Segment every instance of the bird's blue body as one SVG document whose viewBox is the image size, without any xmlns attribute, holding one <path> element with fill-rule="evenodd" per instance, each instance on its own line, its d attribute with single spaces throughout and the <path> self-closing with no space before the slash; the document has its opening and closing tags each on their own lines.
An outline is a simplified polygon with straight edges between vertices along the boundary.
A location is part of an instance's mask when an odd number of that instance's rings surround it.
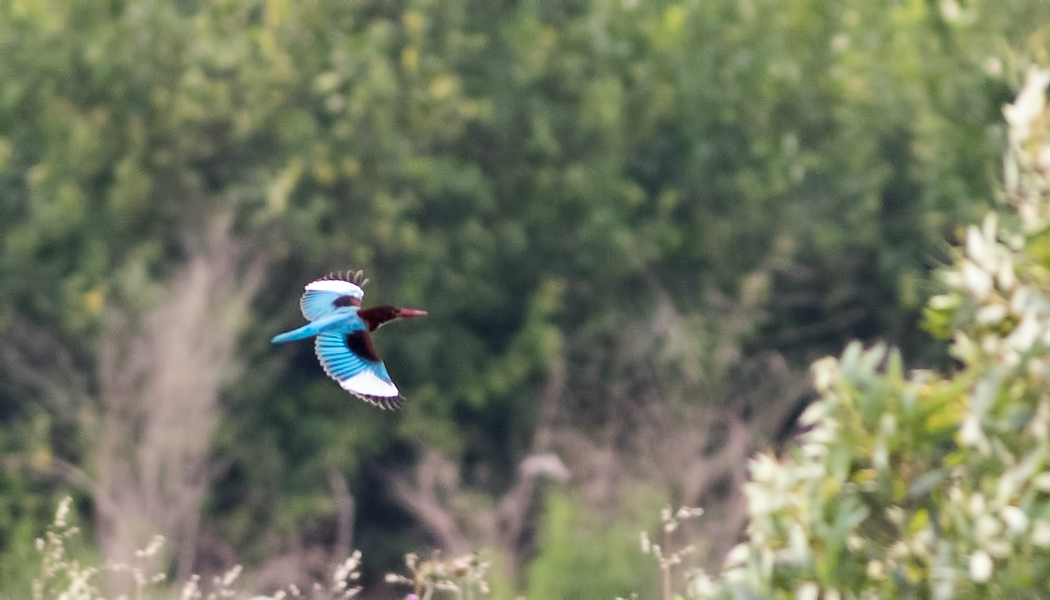
<svg viewBox="0 0 1050 600">
<path fill-rule="evenodd" d="M 332 314 L 302 326 L 294 330 L 277 335 L 271 341 L 276 344 L 300 340 L 315 336 L 324 331 L 344 333 L 349 333 L 354 331 L 367 330 L 367 326 L 358 315 L 359 307 L 351 307 L 352 311 L 343 312 Z"/>
<path fill-rule="evenodd" d="M 383 408 L 396 408 L 402 399 L 383 362 L 379 359 L 371 342 L 370 333 L 384 323 L 393 319 L 426 315 L 424 311 L 386 306 L 360 309 L 363 294 L 361 276 L 359 271 L 353 278 L 353 282 L 331 277 L 309 283 L 300 302 L 302 313 L 310 322 L 294 330 L 272 337 L 272 343 L 277 344 L 315 337 L 315 351 L 326 373 L 348 391 Z"/>
</svg>

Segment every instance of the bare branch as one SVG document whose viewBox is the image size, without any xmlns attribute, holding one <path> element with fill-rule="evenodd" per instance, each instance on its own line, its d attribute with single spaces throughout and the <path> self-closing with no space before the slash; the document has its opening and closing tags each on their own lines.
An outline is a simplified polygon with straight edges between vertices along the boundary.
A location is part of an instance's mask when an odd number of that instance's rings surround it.
<svg viewBox="0 0 1050 600">
<path fill-rule="evenodd" d="M 128 561 L 147 535 L 161 533 L 175 551 L 178 577 L 187 577 L 192 569 L 199 526 L 199 509 L 210 480 L 211 469 L 208 459 L 213 434 L 219 418 L 219 392 L 236 370 L 236 334 L 247 313 L 249 303 L 261 282 L 261 262 L 247 260 L 247 251 L 222 222 L 211 235 L 206 246 L 194 253 L 140 321 L 120 313 L 112 315 L 99 352 L 98 368 L 101 420 L 96 459 L 98 474 L 96 497 L 104 499 L 97 514 L 103 552 L 109 560 Z"/>
<path fill-rule="evenodd" d="M 353 534 L 355 505 L 354 498 L 350 493 L 348 484 L 342 473 L 337 469 L 333 467 L 329 469 L 329 483 L 335 497 L 338 509 L 338 519 L 336 540 L 333 550 L 334 563 L 342 563 L 349 555 L 353 540 Z"/>
<path fill-rule="evenodd" d="M 524 533 L 528 524 L 528 517 L 534 506 L 538 471 L 521 468 L 518 475 L 518 482 L 501 499 L 496 510 L 497 544 L 506 556 L 509 570 L 513 573 L 520 567 L 524 559 L 522 550 Z M 564 392 L 565 377 L 563 368 L 553 368 L 549 374 L 541 402 L 539 418 L 533 437 L 530 455 L 522 463 L 522 468 L 530 458 L 542 455 L 550 450 L 554 435 L 554 424 L 558 411 L 558 404 Z"/>
<path fill-rule="evenodd" d="M 439 496 L 454 492 L 457 487 L 455 465 L 433 450 L 426 452 L 424 458 L 415 465 L 411 477 L 399 476 L 388 471 L 382 472 L 382 476 L 395 499 L 415 516 L 418 521 L 434 539 L 436 546 L 447 553 L 454 555 L 465 554 L 471 550 L 472 545 L 453 516 L 451 509 L 439 500 Z"/>
</svg>

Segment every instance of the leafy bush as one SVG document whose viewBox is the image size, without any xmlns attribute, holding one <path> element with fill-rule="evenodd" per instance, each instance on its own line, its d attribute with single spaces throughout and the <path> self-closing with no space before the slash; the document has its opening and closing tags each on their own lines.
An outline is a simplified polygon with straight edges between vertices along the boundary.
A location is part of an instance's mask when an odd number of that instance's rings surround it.
<svg viewBox="0 0 1050 600">
<path fill-rule="evenodd" d="M 526 597 L 534 598 L 612 598 L 632 590 L 643 592 L 654 583 L 646 566 L 638 560 L 636 548 L 636 531 L 654 506 L 658 506 L 658 491 L 651 489 L 635 490 L 613 519 L 608 514 L 560 490 L 552 490 L 548 495 L 541 527 L 539 554 L 530 565 Z M 569 574 L 588 574 L 583 577 Z"/>
<path fill-rule="evenodd" d="M 879 344 L 866 350 L 854 342 L 839 359 L 825 358 L 812 367 L 820 398 L 805 411 L 800 422 L 807 429 L 784 456 L 761 455 L 752 461 L 746 493 L 751 507 L 747 539 L 731 551 L 718 578 L 694 571 L 688 579 L 686 597 L 863 598 L 914 597 L 950 598 L 1025 597 L 1050 592 L 1050 310 L 1050 114 L 1045 101 L 1050 72 L 1032 68 L 1016 101 L 1003 109 L 1009 128 L 1005 168 L 1005 199 L 1016 211 L 992 214 L 966 231 L 964 246 L 955 250 L 954 263 L 942 271 L 946 292 L 931 299 L 926 315 L 930 330 L 952 336 L 950 351 L 957 368 L 947 376 L 928 371 L 905 372 L 900 354 Z"/>
</svg>

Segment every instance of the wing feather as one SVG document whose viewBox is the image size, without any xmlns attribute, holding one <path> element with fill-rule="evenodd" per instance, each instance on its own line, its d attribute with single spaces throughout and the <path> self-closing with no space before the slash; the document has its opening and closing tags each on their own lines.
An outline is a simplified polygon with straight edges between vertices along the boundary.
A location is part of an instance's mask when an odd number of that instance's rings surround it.
<svg viewBox="0 0 1050 600">
<path fill-rule="evenodd" d="M 356 331 L 349 334 L 333 331 L 325 331 L 317 335 L 315 346 L 317 356 L 326 373 L 335 380 L 346 390 L 370 403 L 385 409 L 393 409 L 399 407 L 403 399 L 390 378 L 385 366 L 373 353 L 368 357 L 358 355 L 351 348 L 362 342 L 350 342 L 351 339 L 362 340 L 366 348 L 371 348 L 371 342 L 366 331 Z"/>
<path fill-rule="evenodd" d="M 341 312 L 350 312 L 356 307 L 360 307 L 364 293 L 361 287 L 352 282 L 334 279 L 321 279 L 308 284 L 300 301 L 301 311 L 307 320 L 314 321 L 327 316 Z"/>
</svg>

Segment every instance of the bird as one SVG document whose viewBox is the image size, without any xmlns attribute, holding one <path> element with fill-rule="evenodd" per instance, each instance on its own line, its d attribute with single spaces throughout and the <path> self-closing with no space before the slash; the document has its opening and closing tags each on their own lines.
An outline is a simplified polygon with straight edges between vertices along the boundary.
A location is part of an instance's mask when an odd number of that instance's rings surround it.
<svg viewBox="0 0 1050 600">
<path fill-rule="evenodd" d="M 364 293 L 363 286 L 368 283 L 361 270 L 332 274 L 307 284 L 300 302 L 301 313 L 310 322 L 292 331 L 279 334 L 272 338 L 271 343 L 278 344 L 315 337 L 315 352 L 325 373 L 337 382 L 343 389 L 384 410 L 399 408 L 404 399 L 390 377 L 383 361 L 377 356 L 370 334 L 384 324 L 394 320 L 427 315 L 426 311 L 385 305 L 361 309 Z"/>
</svg>

